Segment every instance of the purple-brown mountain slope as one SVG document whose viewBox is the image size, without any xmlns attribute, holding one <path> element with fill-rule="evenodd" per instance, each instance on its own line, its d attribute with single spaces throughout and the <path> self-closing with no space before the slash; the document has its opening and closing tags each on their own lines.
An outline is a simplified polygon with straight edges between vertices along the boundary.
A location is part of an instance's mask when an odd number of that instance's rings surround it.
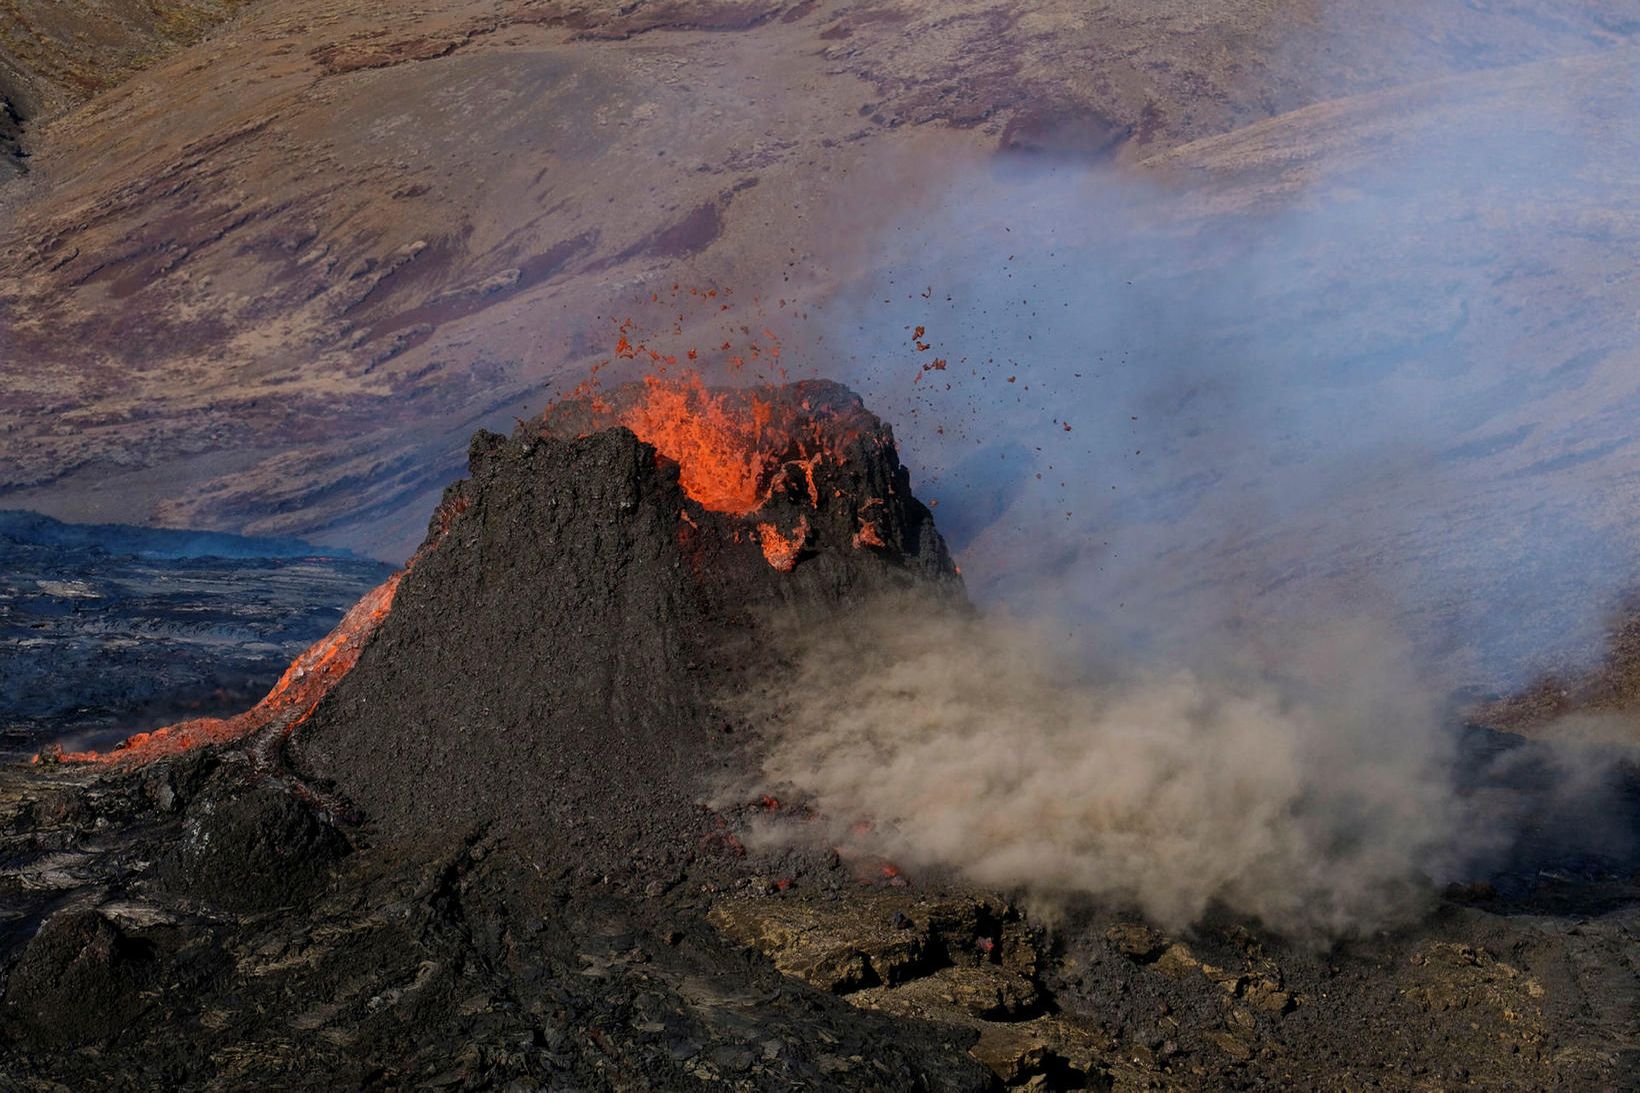
<svg viewBox="0 0 1640 1093">
<path fill-rule="evenodd" d="M 472 427 L 506 422 L 607 352 L 609 315 L 674 283 L 733 285 L 741 294 L 816 304 L 876 262 L 876 228 L 953 172 L 1005 149 L 1135 163 L 1160 155 L 1171 176 L 1224 179 L 1204 215 L 1238 218 L 1292 165 L 1284 149 L 1313 140 L 1319 122 L 1296 108 L 1361 115 L 1304 153 L 1318 175 L 1389 138 L 1441 142 L 1443 118 L 1429 106 L 1397 101 L 1394 127 L 1374 89 L 1537 61 L 1482 110 L 1508 111 L 1564 72 L 1626 71 L 1624 5 L 1542 2 L 1482 14 L 1459 2 L 1347 5 L 1259 2 L 1008 5 L 980 0 L 616 5 L 440 0 L 413 8 L 310 0 L 253 2 L 214 33 L 68 111 L 66 106 L 142 50 L 119 44 L 105 67 L 36 40 L 50 28 L 42 7 L 10 5 L 34 47 L 6 46 L 34 87 L 65 87 L 28 133 L 33 171 L 0 189 L 0 407 L 0 499 L 60 515 L 305 535 L 402 557 L 433 494 L 456 473 Z M 212 5 L 171 5 L 190 34 Z M 774 326 L 797 343 L 810 336 L 788 310 Z M 131 41 L 182 38 L 160 19 Z M 1311 106 L 1368 92 L 1352 105 Z"/>
</svg>

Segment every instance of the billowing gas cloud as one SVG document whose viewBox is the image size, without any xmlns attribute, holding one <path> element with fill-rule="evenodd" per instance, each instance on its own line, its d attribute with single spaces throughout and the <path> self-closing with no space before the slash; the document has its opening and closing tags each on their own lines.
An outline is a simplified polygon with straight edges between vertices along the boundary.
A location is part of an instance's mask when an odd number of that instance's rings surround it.
<svg viewBox="0 0 1640 1093">
<path fill-rule="evenodd" d="M 1451 739 L 1438 733 L 1438 704 L 1380 629 L 1360 621 L 1341 622 L 1270 661 L 1271 648 L 1230 655 L 1216 665 L 1100 676 L 1045 629 L 913 603 L 880 603 L 826 627 L 791 633 L 795 670 L 752 699 L 749 712 L 773 733 L 763 766 L 768 785 L 792 786 L 838 828 L 829 834 L 912 867 L 954 869 L 978 883 L 1028 892 L 1040 905 L 1090 895 L 1135 905 L 1156 921 L 1183 928 L 1216 903 L 1296 936 L 1319 939 L 1392 921 L 1422 907 L 1431 883 L 1456 875 L 1452 833 L 1469 825 L 1447 781 Z M 870 832 L 848 829 L 864 817 Z"/>
<path fill-rule="evenodd" d="M 1324 110 L 1164 158 L 1147 171 L 1012 162 L 954 172 L 881 240 L 875 268 L 827 306 L 826 372 L 843 372 L 890 421 L 986 616 L 970 621 L 898 609 L 835 638 L 807 637 L 766 710 L 775 736 L 766 767 L 840 819 L 872 818 L 885 853 L 1042 894 L 1128 898 L 1163 922 L 1191 922 L 1214 900 L 1292 932 L 1324 937 L 1381 924 L 1414 908 L 1406 893 L 1482 867 L 1521 810 L 1458 788 L 1449 740 L 1460 703 L 1597 659 L 1609 620 L 1640 573 L 1640 476 L 1634 470 L 1640 355 L 1631 324 L 1640 284 L 1619 256 L 1640 241 L 1640 184 L 1612 164 L 1640 150 L 1632 86 L 1555 70 L 1416 90 L 1401 101 Z"/>
</svg>

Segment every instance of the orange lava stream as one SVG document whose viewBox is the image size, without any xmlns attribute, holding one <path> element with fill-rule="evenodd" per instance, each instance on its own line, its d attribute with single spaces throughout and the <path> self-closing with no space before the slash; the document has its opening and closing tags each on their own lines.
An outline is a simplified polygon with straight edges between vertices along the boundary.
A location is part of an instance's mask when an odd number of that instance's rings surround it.
<svg viewBox="0 0 1640 1093">
<path fill-rule="evenodd" d="M 680 482 L 687 494 L 708 510 L 743 516 L 755 511 L 765 501 L 764 482 L 775 457 L 769 435 L 774 410 L 767 402 L 752 395 L 740 401 L 708 390 L 697 373 L 675 380 L 646 377 L 646 398 L 621 415 L 620 423 L 679 466 Z"/>
<path fill-rule="evenodd" d="M 236 740 L 274 725 L 287 733 L 307 719 L 325 696 L 354 667 L 362 649 L 387 616 L 403 573 L 398 573 L 364 596 L 329 634 L 298 656 L 266 697 L 253 708 L 232 718 L 199 718 L 132 736 L 108 752 L 45 753 L 44 759 L 70 763 L 93 764 L 142 763 L 183 752 L 194 747 Z"/>
</svg>

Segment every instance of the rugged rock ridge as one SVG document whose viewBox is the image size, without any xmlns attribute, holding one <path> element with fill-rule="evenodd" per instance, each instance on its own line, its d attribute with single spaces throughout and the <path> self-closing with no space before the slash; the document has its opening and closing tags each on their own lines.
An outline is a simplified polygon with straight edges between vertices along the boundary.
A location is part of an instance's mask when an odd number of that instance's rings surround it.
<svg viewBox="0 0 1640 1093">
<path fill-rule="evenodd" d="M 26 172 L 26 152 L 23 146 L 23 127 L 24 119 L 13 102 L 0 96 L 0 180 L 10 175 Z"/>
<path fill-rule="evenodd" d="M 54 121 L 88 99 L 113 88 L 142 69 L 157 63 L 176 50 L 191 45 L 247 4 L 250 0 L 107 0 L 101 3 L 66 5 L 45 0 L 13 0 L 4 6 L 4 19 L 0 21 L 0 187 L 15 176 L 27 173 L 35 126 Z"/>
<path fill-rule="evenodd" d="M 9 99 L 29 116 L 55 116 L 110 88 L 177 49 L 198 42 L 207 32 L 245 6 L 250 0 L 107 0 L 103 3 L 66 5 L 40 0 L 13 0 L 5 5 L 5 22 L 0 27 L 0 99 Z"/>
</svg>

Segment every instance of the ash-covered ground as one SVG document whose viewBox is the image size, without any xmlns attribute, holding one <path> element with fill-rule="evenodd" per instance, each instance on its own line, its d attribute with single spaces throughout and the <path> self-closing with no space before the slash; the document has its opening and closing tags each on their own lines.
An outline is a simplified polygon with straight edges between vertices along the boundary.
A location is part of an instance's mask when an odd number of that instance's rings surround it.
<svg viewBox="0 0 1640 1093">
<path fill-rule="evenodd" d="M 8 768 L 0 776 L 0 941 L 4 946 L 3 1072 L 20 1088 L 858 1089 L 1127 1088 L 1619 1088 L 1633 1084 L 1640 1043 L 1633 864 L 1613 858 L 1592 877 L 1530 877 L 1549 863 L 1514 864 L 1515 890 L 1487 883 L 1419 891 L 1395 926 L 1321 944 L 1293 941 L 1223 908 L 1169 931 L 1108 900 L 1043 906 L 938 869 L 908 870 L 871 852 L 868 817 L 819 816 L 807 801 L 739 790 L 755 783 L 774 728 L 736 699 L 794 671 L 788 635 L 833 624 L 882 597 L 964 613 L 960 579 L 884 428 L 845 388 L 816 383 L 733 392 L 662 388 L 688 427 L 655 419 L 657 390 L 632 387 L 559 407 L 507 437 L 475 437 L 469 478 L 448 490 L 420 550 L 358 658 L 303 718 L 274 721 L 235 741 L 170 754 L 133 747 L 98 762 Z"/>
<path fill-rule="evenodd" d="M 56 740 L 74 748 L 110 745 L 127 734 L 191 716 L 238 711 L 266 692 L 295 655 L 330 629 L 354 601 L 391 571 L 381 563 L 295 541 L 111 525 L 70 525 L 28 512 L 0 511 L 0 761 L 15 761 Z"/>
</svg>

